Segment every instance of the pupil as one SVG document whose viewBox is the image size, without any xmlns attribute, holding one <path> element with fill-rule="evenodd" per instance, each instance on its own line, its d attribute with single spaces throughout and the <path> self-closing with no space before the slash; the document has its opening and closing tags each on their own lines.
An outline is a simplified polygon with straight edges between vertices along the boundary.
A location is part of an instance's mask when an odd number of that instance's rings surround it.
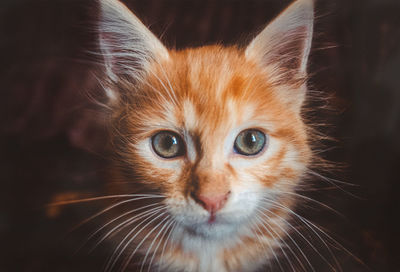
<svg viewBox="0 0 400 272">
<path fill-rule="evenodd" d="M 163 143 L 164 149 L 168 150 L 169 149 L 175 144 L 177 143 L 176 138 L 173 136 L 167 136 L 164 141 L 164 145 Z"/>
<path fill-rule="evenodd" d="M 246 136 L 246 140 L 245 138 L 247 146 L 251 148 L 254 147 L 255 144 L 257 140 L 255 135 L 252 133 L 248 133 Z"/>
</svg>

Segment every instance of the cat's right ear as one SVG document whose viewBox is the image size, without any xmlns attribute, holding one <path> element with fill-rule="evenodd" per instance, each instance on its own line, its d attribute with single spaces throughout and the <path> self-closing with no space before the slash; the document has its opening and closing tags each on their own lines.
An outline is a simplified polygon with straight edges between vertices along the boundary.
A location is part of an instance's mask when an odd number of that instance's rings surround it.
<svg viewBox="0 0 400 272">
<path fill-rule="evenodd" d="M 127 78 L 140 81 L 148 69 L 148 65 L 153 61 L 158 61 L 168 58 L 168 51 L 164 46 L 154 35 L 126 6 L 117 0 L 99 0 L 100 10 L 98 28 L 99 46 L 104 59 L 104 62 L 107 75 L 112 81 L 116 81 L 121 78 Z"/>
</svg>

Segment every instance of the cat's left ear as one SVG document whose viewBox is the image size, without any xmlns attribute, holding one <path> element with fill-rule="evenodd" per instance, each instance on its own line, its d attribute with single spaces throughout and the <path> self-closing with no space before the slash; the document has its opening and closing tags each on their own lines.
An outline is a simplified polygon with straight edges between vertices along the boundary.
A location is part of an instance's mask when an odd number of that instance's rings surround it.
<svg viewBox="0 0 400 272">
<path fill-rule="evenodd" d="M 294 93 L 289 94 L 297 104 L 301 105 L 304 99 L 306 89 L 305 82 L 307 75 L 307 64 L 312 42 L 314 14 L 314 0 L 298 0 L 293 3 L 277 17 L 257 36 L 252 41 L 248 46 L 245 51 L 246 58 L 260 64 L 268 74 L 271 81 L 277 85 L 296 83 L 301 83 L 297 91 L 297 95 Z"/>
</svg>

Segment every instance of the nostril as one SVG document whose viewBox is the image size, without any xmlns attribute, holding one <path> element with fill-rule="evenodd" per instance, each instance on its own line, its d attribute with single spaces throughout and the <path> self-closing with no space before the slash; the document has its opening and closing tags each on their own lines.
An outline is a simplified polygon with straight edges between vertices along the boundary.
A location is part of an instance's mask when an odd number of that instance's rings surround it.
<svg viewBox="0 0 400 272">
<path fill-rule="evenodd" d="M 229 192 L 221 194 L 198 194 L 192 193 L 192 197 L 205 209 L 211 213 L 214 213 L 219 210 L 223 208 L 229 197 L 230 193 L 230 190 Z"/>
</svg>

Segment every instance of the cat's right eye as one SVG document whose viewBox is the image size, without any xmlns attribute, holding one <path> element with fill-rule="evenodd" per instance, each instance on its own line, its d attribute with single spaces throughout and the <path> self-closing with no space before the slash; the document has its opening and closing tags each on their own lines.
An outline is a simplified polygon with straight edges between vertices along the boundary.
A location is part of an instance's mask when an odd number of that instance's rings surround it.
<svg viewBox="0 0 400 272">
<path fill-rule="evenodd" d="M 174 132 L 170 131 L 161 131 L 154 135 L 151 140 L 152 142 L 152 147 L 155 153 L 159 156 L 163 158 L 167 158 L 168 159 L 177 157 L 185 155 L 185 145 L 183 139 L 179 135 Z"/>
</svg>

